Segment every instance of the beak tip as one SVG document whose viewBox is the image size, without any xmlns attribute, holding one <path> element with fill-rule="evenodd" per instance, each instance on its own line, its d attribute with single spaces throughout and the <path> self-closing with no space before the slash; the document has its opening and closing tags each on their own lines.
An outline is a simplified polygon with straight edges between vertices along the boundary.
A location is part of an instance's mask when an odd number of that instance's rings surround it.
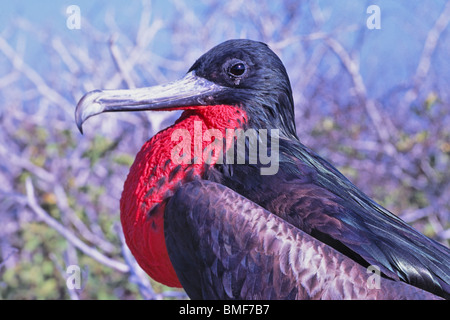
<svg viewBox="0 0 450 320">
<path fill-rule="evenodd" d="M 78 129 L 83 136 L 83 132 L 82 125 L 81 124 L 77 124 Z"/>
<path fill-rule="evenodd" d="M 75 112 L 75 119 L 76 125 L 81 134 L 83 134 L 83 130 L 82 126 L 85 120 L 82 115 L 84 114 L 81 112 L 80 111 L 78 105 Z"/>
<path fill-rule="evenodd" d="M 78 128 L 81 134 L 83 133 L 82 125 L 87 119 L 104 111 L 104 108 L 102 104 L 96 101 L 100 92 L 102 91 L 97 90 L 92 92 L 91 92 L 82 97 L 77 106 L 75 112 L 75 121 Z"/>
</svg>

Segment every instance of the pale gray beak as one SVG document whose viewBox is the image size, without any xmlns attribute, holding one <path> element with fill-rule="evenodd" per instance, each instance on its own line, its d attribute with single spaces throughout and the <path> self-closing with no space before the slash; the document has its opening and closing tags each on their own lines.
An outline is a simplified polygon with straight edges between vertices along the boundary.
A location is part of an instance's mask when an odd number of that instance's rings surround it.
<svg viewBox="0 0 450 320">
<path fill-rule="evenodd" d="M 103 90 L 95 90 L 88 93 L 82 97 L 77 106 L 75 112 L 75 118 L 77 126 L 82 134 L 82 124 L 89 118 L 95 115 L 105 112 L 137 111 L 150 110 L 176 110 L 191 106 L 197 106 L 212 105 L 218 93 L 224 92 L 226 88 L 198 76 L 193 71 L 186 74 L 184 78 L 166 84 L 143 88 L 135 89 Z"/>
</svg>

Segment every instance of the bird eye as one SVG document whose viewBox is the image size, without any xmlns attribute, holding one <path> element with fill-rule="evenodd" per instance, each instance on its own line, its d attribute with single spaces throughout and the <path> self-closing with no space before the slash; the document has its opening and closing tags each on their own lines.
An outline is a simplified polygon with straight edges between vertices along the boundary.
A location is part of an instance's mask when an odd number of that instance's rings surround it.
<svg viewBox="0 0 450 320">
<path fill-rule="evenodd" d="M 229 70 L 230 73 L 235 76 L 239 76 L 243 75 L 246 69 L 246 67 L 244 63 L 239 62 L 231 66 Z"/>
</svg>

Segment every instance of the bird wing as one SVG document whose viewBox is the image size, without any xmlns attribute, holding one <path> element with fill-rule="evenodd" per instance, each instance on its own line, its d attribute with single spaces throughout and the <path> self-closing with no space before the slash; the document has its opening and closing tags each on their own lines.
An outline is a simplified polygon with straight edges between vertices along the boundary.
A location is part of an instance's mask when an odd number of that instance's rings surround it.
<svg viewBox="0 0 450 320">
<path fill-rule="evenodd" d="M 218 181 L 319 240 L 331 246 L 363 266 L 373 265 L 378 267 L 384 275 L 395 280 L 400 280 L 450 299 L 450 250 L 444 246 L 418 232 L 396 216 L 373 201 L 355 186 L 333 166 L 298 141 L 281 139 L 279 147 L 279 171 L 274 175 L 260 175 L 260 164 L 238 165 L 226 164 L 218 168 L 220 176 L 216 172 L 213 180 Z"/>
<path fill-rule="evenodd" d="M 371 274 L 363 267 L 344 255 L 293 226 L 282 219 L 223 185 L 211 181 L 197 180 L 181 186 L 167 202 L 165 212 L 165 239 L 170 258 L 179 279 L 191 299 L 408 299 L 433 299 L 437 297 L 429 293 L 400 282 L 379 278 L 381 289 L 369 285 Z"/>
<path fill-rule="evenodd" d="M 389 276 L 395 279 L 396 276 L 408 283 L 439 295 L 450 298 L 450 250 L 446 247 L 420 233 L 395 215 L 376 203 L 356 187 L 329 163 L 299 143 L 297 150 L 295 160 L 291 162 L 297 170 L 306 172 L 310 169 L 314 172 L 309 183 L 296 183 L 294 188 L 298 199 L 307 194 L 303 199 L 311 206 L 311 210 L 298 202 L 289 209 L 296 212 L 297 220 L 304 220 L 303 210 L 314 213 L 302 223 L 310 224 L 311 233 L 324 238 L 330 237 L 356 253 L 371 265 L 377 265 Z M 318 212 L 312 209 L 318 207 Z"/>
<path fill-rule="evenodd" d="M 275 190 L 243 193 L 247 197 L 301 229 L 342 252 L 362 265 L 377 265 L 385 275 L 394 279 L 398 279 L 450 299 L 450 250 L 444 246 L 418 232 L 396 216 L 376 203 L 356 187 L 333 166 L 300 143 L 291 143 L 287 148 L 281 144 L 281 160 L 279 174 L 264 178 L 266 181 L 258 186 L 277 186 Z M 253 199 L 260 194 L 264 194 L 264 199 Z"/>
</svg>

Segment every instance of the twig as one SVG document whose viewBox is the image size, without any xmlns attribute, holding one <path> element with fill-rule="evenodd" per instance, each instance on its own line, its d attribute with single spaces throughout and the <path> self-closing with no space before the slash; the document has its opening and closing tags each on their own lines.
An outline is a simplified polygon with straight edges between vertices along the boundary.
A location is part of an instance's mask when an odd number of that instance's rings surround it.
<svg viewBox="0 0 450 320">
<path fill-rule="evenodd" d="M 32 183 L 31 178 L 27 178 L 25 183 L 26 187 L 27 204 L 30 209 L 43 221 L 52 228 L 62 235 L 63 237 L 80 250 L 87 255 L 101 263 L 116 270 L 124 273 L 129 272 L 129 267 L 121 262 L 115 260 L 108 257 L 104 255 L 96 249 L 91 247 L 87 245 L 76 236 L 69 230 L 62 225 L 56 220 L 49 215 L 45 210 L 40 207 L 35 196 L 34 187 Z"/>
<path fill-rule="evenodd" d="M 7 148 L 0 144 L 0 155 L 6 159 L 9 159 L 10 163 L 13 163 L 15 166 L 20 167 L 31 172 L 35 175 L 40 179 L 49 183 L 53 183 L 55 178 L 53 174 L 42 168 L 34 164 L 28 159 L 24 157 L 20 157 L 15 154 L 11 152 Z"/>
<path fill-rule="evenodd" d="M 133 89 L 137 87 L 136 86 L 133 80 L 130 75 L 130 70 L 124 61 L 120 52 L 118 48 L 115 43 L 117 36 L 118 35 L 114 35 L 110 38 L 109 43 L 109 47 L 111 55 L 116 66 L 122 78 L 126 84 L 129 89 Z"/>
<path fill-rule="evenodd" d="M 156 293 L 153 289 L 151 284 L 147 276 L 144 271 L 140 268 L 135 259 L 132 255 L 130 251 L 125 242 L 124 236 L 122 230 L 118 224 L 114 226 L 116 233 L 120 235 L 120 239 L 122 244 L 122 254 L 126 262 L 130 269 L 130 281 L 137 284 L 141 294 L 145 299 L 158 300 L 162 299 L 166 297 L 175 297 L 181 299 L 185 299 L 188 297 L 184 291 L 177 291 L 171 290 L 160 293 Z"/>
<path fill-rule="evenodd" d="M 120 238 L 121 244 L 122 254 L 129 269 L 131 282 L 136 283 L 138 287 L 139 291 L 144 298 L 148 300 L 154 300 L 159 298 L 153 289 L 150 282 L 146 276 L 143 271 L 138 265 L 136 261 L 132 255 L 125 242 L 124 236 L 122 230 L 119 225 L 116 224 L 114 227 L 116 231 Z"/>
<path fill-rule="evenodd" d="M 388 126 L 386 117 L 383 116 L 377 107 L 375 101 L 367 98 L 367 90 L 362 77 L 359 71 L 359 67 L 342 45 L 336 40 L 330 37 L 329 37 L 324 41 L 329 47 L 338 57 L 351 77 L 353 82 L 356 95 L 362 105 L 363 105 L 373 124 L 378 136 L 383 143 L 383 147 L 386 153 L 393 158 L 397 158 L 397 151 L 390 141 L 392 136 L 394 135 L 393 125 Z M 387 130 L 389 127 L 391 130 Z"/>
<path fill-rule="evenodd" d="M 13 255 L 19 251 L 19 250 L 15 248 L 11 248 L 11 252 L 6 256 L 2 262 L 0 262 L 0 269 L 6 264 L 7 260 L 13 256 Z"/>
<path fill-rule="evenodd" d="M 435 50 L 442 32 L 446 29 L 450 22 L 450 1 L 448 1 L 444 9 L 429 32 L 425 41 L 424 47 L 413 80 L 415 84 L 414 86 L 417 88 L 426 76 L 430 68 L 432 56 Z"/>
<path fill-rule="evenodd" d="M 14 68 L 22 73 L 35 85 L 37 89 L 42 95 L 55 104 L 64 107 L 67 113 L 72 114 L 73 110 L 73 105 L 68 101 L 59 93 L 47 85 L 43 78 L 32 68 L 23 61 L 23 60 L 5 40 L 0 35 L 0 49 L 3 53 L 10 61 Z"/>
<path fill-rule="evenodd" d="M 66 215 L 72 225 L 82 234 L 85 239 L 99 247 L 102 251 L 110 253 L 116 250 L 115 246 L 100 236 L 101 232 L 97 233 L 91 231 L 75 213 L 70 207 L 68 201 L 67 195 L 63 187 L 59 183 L 55 183 L 54 188 L 54 192 L 59 209 Z"/>
<path fill-rule="evenodd" d="M 418 96 L 419 89 L 424 80 L 425 80 L 430 68 L 431 64 L 431 60 L 443 31 L 446 29 L 450 22 L 450 1 L 448 1 L 445 6 L 442 12 L 431 29 L 428 33 L 425 41 L 423 50 L 412 81 L 412 87 L 405 93 L 405 97 L 402 103 L 403 107 L 409 106 Z"/>
<path fill-rule="evenodd" d="M 50 259 L 53 263 L 55 267 L 58 271 L 62 279 L 65 281 L 67 280 L 67 276 L 63 268 L 59 262 L 58 261 L 56 257 L 53 253 L 50 253 L 49 257 Z M 70 289 L 66 286 L 67 291 L 72 301 L 73 300 L 80 300 L 78 293 L 76 290 Z"/>
</svg>

